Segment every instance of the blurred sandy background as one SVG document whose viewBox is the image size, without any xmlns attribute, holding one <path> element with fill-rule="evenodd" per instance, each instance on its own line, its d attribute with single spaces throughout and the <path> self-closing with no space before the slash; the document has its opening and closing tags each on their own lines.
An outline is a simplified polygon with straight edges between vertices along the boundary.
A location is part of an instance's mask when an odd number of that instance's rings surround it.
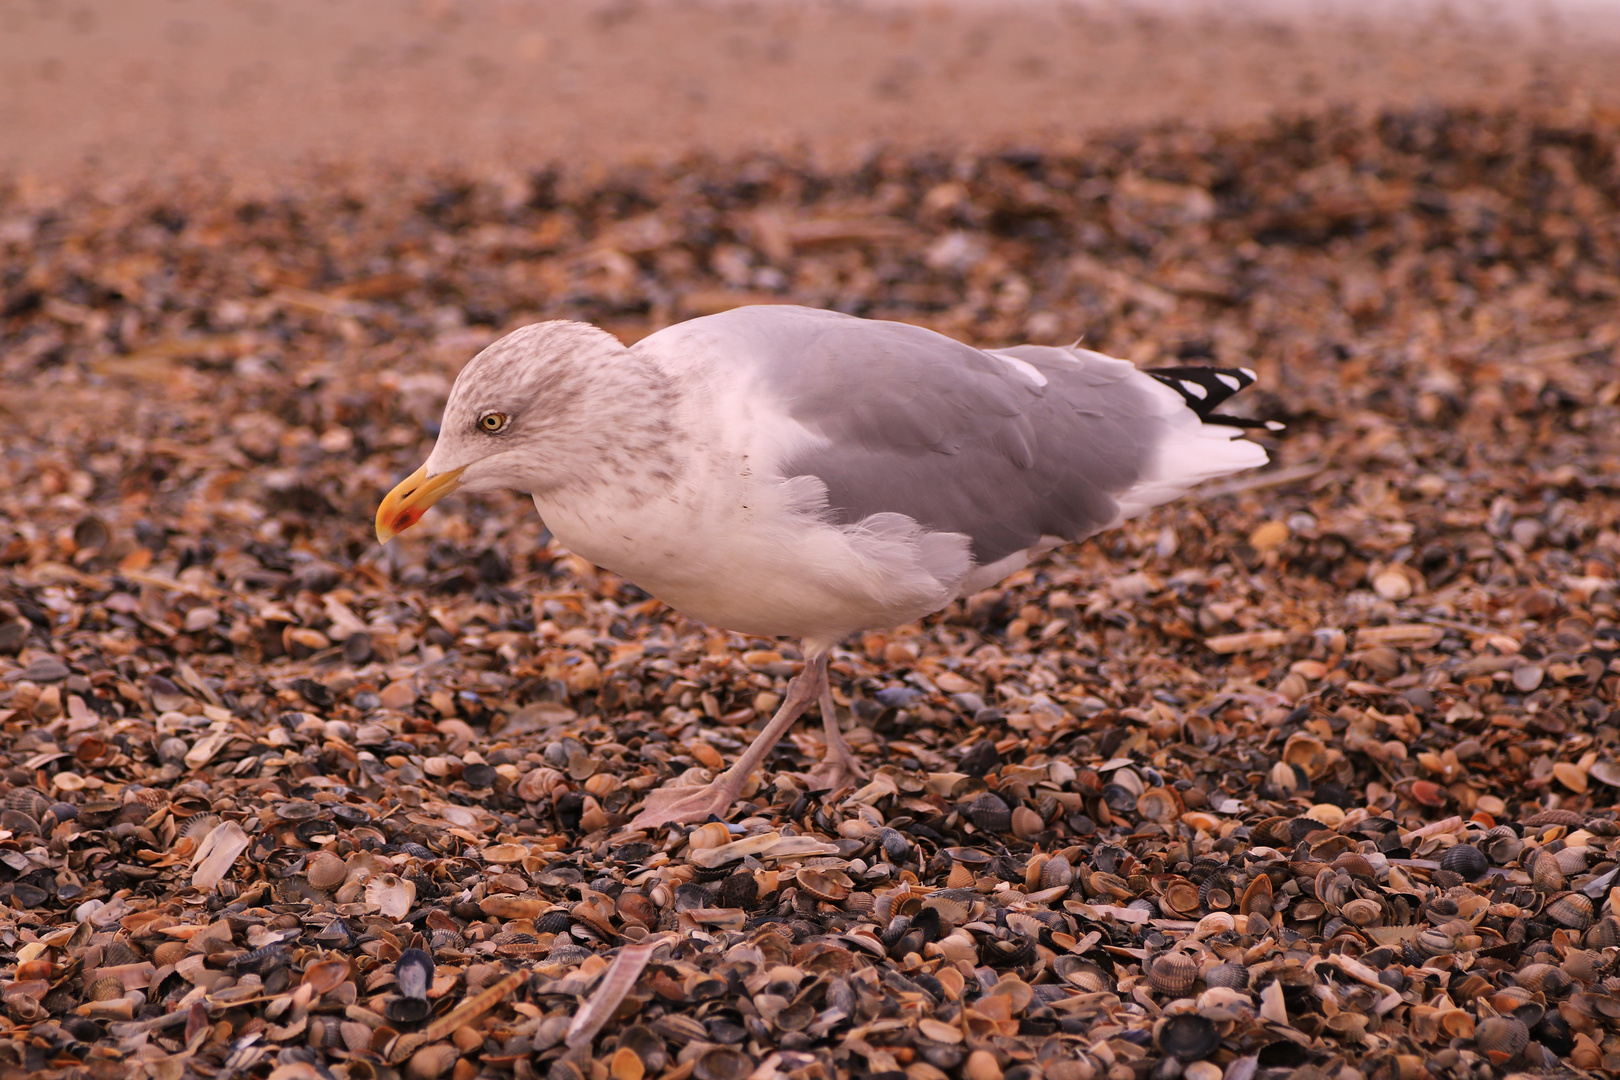
<svg viewBox="0 0 1620 1080">
<path fill-rule="evenodd" d="M 1299 111 L 1342 102 L 1369 106 L 1501 101 L 1529 94 L 1606 105 L 1620 100 L 1620 4 L 1590 0 L 1536 0 L 1493 4 L 1375 4 L 1301 0 L 1257 4 L 1005 2 L 855 2 L 615 0 L 425 0 L 413 4 L 360 0 L 0 0 L 0 171 L 48 181 L 86 167 L 130 180 L 210 162 L 248 183 L 275 178 L 312 161 L 405 164 L 420 169 L 667 160 L 699 149 L 724 156 L 756 149 L 803 150 L 828 163 L 849 160 L 877 142 L 967 150 L 1034 142 L 1051 151 L 1100 128 L 1171 118 L 1238 122 L 1276 107 Z"/>
</svg>

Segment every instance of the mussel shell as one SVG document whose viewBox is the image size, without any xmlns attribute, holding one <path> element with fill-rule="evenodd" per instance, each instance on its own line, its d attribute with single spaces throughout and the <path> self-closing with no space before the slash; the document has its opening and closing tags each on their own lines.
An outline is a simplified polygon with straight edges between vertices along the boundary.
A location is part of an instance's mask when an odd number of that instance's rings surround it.
<svg viewBox="0 0 1620 1080">
<path fill-rule="evenodd" d="M 383 1012 L 386 1018 L 397 1023 L 416 1023 L 426 1018 L 431 1012 L 431 1003 L 425 998 L 396 996 L 388 999 L 384 1005 Z"/>
<path fill-rule="evenodd" d="M 413 948 L 402 951 L 395 965 L 395 979 L 399 994 L 404 998 L 425 999 L 434 979 L 435 965 L 432 956 L 422 949 Z"/>
</svg>

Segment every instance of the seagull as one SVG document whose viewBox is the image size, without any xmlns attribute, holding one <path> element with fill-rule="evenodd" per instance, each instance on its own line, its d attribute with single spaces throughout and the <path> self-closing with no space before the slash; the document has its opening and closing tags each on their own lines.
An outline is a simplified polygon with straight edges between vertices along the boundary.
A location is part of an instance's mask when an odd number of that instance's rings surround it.
<svg viewBox="0 0 1620 1080">
<path fill-rule="evenodd" d="M 386 495 L 376 514 L 376 537 L 385 544 L 446 494 L 509 488 L 530 494 L 546 526 L 567 549 L 621 576 L 690 618 L 754 637 L 798 637 L 804 661 L 775 714 L 735 763 L 707 786 L 654 789 L 630 824 L 641 829 L 723 818 L 767 753 L 813 703 L 819 706 L 833 787 L 864 774 L 839 729 L 827 674 L 830 650 L 852 633 L 904 625 L 992 585 L 1058 546 L 1083 540 L 1182 495 L 1201 482 L 1267 463 L 1266 450 L 1241 435 L 1256 424 L 1215 410 L 1256 378 L 1250 369 L 1180 367 L 1148 371 L 1083 348 L 1030 345 L 982 350 L 919 326 L 802 307 L 744 306 L 668 327 L 629 346 L 588 323 L 552 321 L 524 326 L 489 345 L 463 368 L 450 392 L 436 444 L 423 465 Z"/>
</svg>

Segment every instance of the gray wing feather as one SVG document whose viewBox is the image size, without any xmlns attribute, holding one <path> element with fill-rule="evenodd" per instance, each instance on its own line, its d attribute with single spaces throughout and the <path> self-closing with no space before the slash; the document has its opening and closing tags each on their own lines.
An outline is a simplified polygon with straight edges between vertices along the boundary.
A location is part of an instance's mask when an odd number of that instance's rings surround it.
<svg viewBox="0 0 1620 1080">
<path fill-rule="evenodd" d="M 796 420 L 828 441 L 781 464 L 784 476 L 814 475 L 827 486 L 829 520 L 848 525 L 878 513 L 904 513 L 929 529 L 966 534 L 980 566 L 1035 545 L 1045 536 L 1079 540 L 1113 524 L 1119 513 L 1116 498 L 1140 479 L 1163 432 L 1162 405 L 1151 397 L 1152 389 L 1135 383 L 1130 365 L 1074 350 L 1026 346 L 1001 351 L 1038 369 L 1048 381 L 1042 388 L 1002 359 L 923 328 L 799 308 L 742 309 L 712 318 L 732 323 L 725 332 L 754 339 L 746 351 L 761 362 L 766 383 Z"/>
</svg>

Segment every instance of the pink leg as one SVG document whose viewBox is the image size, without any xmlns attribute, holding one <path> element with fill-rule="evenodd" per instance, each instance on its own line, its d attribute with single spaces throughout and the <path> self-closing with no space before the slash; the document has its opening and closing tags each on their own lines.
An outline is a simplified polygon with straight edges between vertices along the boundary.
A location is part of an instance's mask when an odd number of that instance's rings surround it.
<svg viewBox="0 0 1620 1080">
<path fill-rule="evenodd" d="M 822 764 L 813 771 L 817 779 L 826 781 L 834 790 L 866 776 L 866 772 L 842 735 L 837 719 L 834 701 L 829 680 L 824 683 L 820 696 L 819 705 L 823 720 L 826 751 Z"/>
<path fill-rule="evenodd" d="M 630 823 L 631 828 L 651 828 L 666 824 L 700 822 L 712 816 L 723 816 L 737 799 L 748 777 L 827 684 L 827 654 L 823 652 L 809 659 L 803 671 L 789 683 L 787 696 L 772 719 L 736 762 L 711 784 L 701 788 L 661 788 L 649 792 L 642 810 Z"/>
</svg>

